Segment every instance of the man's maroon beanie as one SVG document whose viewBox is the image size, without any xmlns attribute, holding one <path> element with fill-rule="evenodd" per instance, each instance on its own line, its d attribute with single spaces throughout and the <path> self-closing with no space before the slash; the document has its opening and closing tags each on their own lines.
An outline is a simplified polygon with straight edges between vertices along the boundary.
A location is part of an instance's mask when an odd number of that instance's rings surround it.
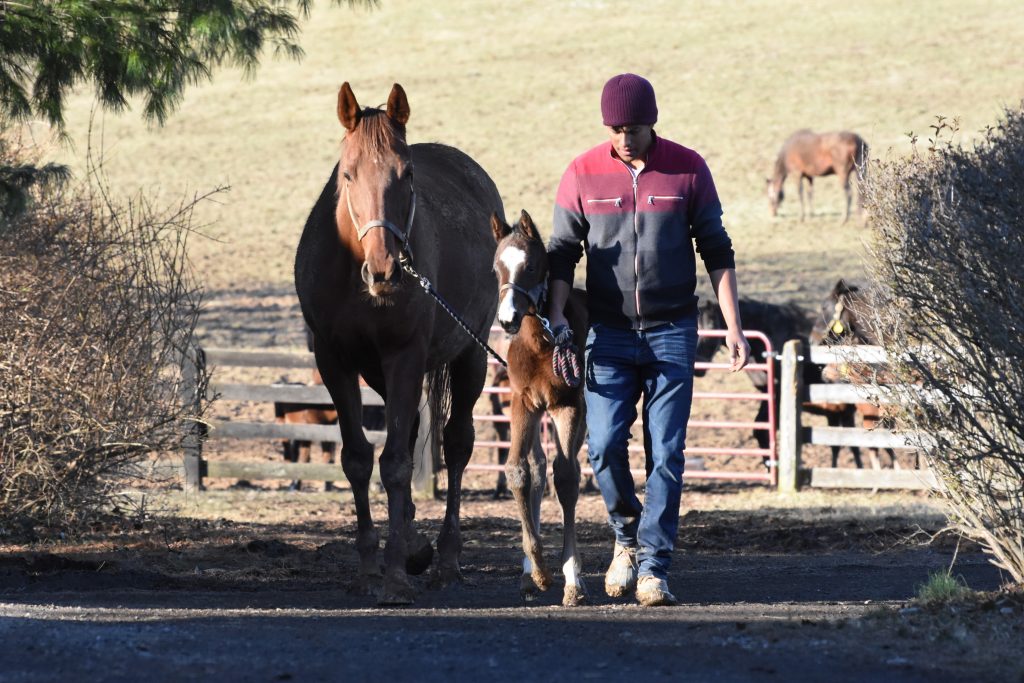
<svg viewBox="0 0 1024 683">
<path fill-rule="evenodd" d="M 649 81 L 635 74 L 625 73 L 613 77 L 605 84 L 601 98 L 601 108 L 604 126 L 620 126 L 632 124 L 652 125 L 656 123 L 658 113 L 654 90 Z"/>
</svg>

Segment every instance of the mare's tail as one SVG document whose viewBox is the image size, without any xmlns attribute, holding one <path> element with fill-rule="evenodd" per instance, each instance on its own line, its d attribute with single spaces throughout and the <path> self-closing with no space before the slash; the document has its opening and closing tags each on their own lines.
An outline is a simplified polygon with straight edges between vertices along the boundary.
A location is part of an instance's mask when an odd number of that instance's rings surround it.
<svg viewBox="0 0 1024 683">
<path fill-rule="evenodd" d="M 429 373 L 427 377 L 427 404 L 430 422 L 427 443 L 432 455 L 435 473 L 440 469 L 442 456 L 442 441 L 443 427 L 447 423 L 451 406 L 451 385 L 450 368 L 448 364 L 444 364 Z"/>
</svg>

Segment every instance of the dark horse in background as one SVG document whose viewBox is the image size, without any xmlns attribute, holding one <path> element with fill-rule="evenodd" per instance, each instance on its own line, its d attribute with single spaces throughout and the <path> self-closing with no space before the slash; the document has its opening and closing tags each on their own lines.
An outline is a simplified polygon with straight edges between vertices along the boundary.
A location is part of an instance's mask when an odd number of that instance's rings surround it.
<svg viewBox="0 0 1024 683">
<path fill-rule="evenodd" d="M 578 498 L 581 471 L 577 456 L 584 440 L 586 408 L 582 385 L 570 386 L 554 372 L 552 360 L 554 340 L 538 316 L 548 316 L 545 298 L 548 273 L 547 255 L 542 238 L 529 215 L 523 211 L 519 222 L 510 228 L 498 215 L 491 218 L 496 246 L 494 269 L 499 285 L 498 322 L 511 337 L 508 349 L 508 374 L 510 389 L 511 444 L 506 467 L 508 485 L 514 496 L 522 528 L 524 558 L 520 586 L 521 595 L 526 601 L 551 587 L 553 580 L 544 558 L 540 526 L 540 507 L 546 483 L 547 462 L 544 449 L 534 448 L 545 409 L 551 415 L 556 431 L 556 454 L 552 464 L 554 485 L 563 514 L 563 540 L 561 565 L 565 581 L 562 605 L 576 606 L 586 601 L 586 589 L 582 575 L 582 562 L 576 544 L 575 511 Z M 578 349 L 583 347 L 587 331 L 586 294 L 574 289 L 564 309 Z"/>
<path fill-rule="evenodd" d="M 742 297 L 739 302 L 740 317 L 745 329 L 761 331 L 769 338 L 774 354 L 779 354 L 785 342 L 792 339 L 802 340 L 806 346 L 815 322 L 815 314 L 809 312 L 794 303 L 776 304 Z M 825 416 L 830 426 L 853 427 L 855 407 L 847 404 L 813 404 L 804 402 L 802 408 L 806 412 Z M 724 329 L 726 324 L 716 301 L 706 300 L 699 305 L 698 325 L 700 329 Z M 774 382 L 774 409 L 777 416 L 780 400 L 778 359 L 776 355 L 769 359 L 764 358 L 765 346 L 758 338 L 749 338 L 752 359 L 775 363 Z M 724 346 L 724 338 L 701 336 L 698 342 L 696 357 L 697 362 L 710 362 L 720 346 Z M 803 364 L 805 385 L 822 382 L 822 367 L 808 362 Z M 768 392 L 768 374 L 763 371 L 748 371 L 751 382 L 758 391 Z M 767 429 L 755 429 L 753 433 L 760 449 L 767 449 L 771 445 Z M 755 421 L 767 423 L 769 415 L 769 403 L 761 400 Z M 856 467 L 863 467 L 859 449 L 851 447 Z M 832 446 L 832 467 L 837 466 L 840 447 Z M 696 370 L 695 376 L 703 376 L 705 370 Z"/>
<path fill-rule="evenodd" d="M 844 223 L 849 219 L 852 194 L 850 183 L 851 177 L 858 178 L 858 214 L 862 211 L 863 200 L 859 184 L 865 173 L 869 147 L 860 136 L 850 131 L 831 132 L 818 134 L 806 128 L 792 134 L 783 144 L 776 159 L 772 177 L 767 180 L 768 195 L 772 217 L 776 216 L 778 207 L 784 198 L 783 183 L 789 174 L 797 175 L 801 209 L 801 220 L 804 220 L 804 180 L 808 180 L 808 197 L 809 213 L 813 215 L 813 178 L 835 174 L 843 187 L 846 199 Z"/>
<path fill-rule="evenodd" d="M 342 465 L 353 492 L 357 515 L 356 546 L 361 560 L 358 587 L 370 593 L 380 585 L 380 604 L 409 604 L 415 596 L 407 574 L 426 571 L 434 554 L 429 542 L 415 531 L 411 483 L 420 398 L 427 378 L 433 442 L 442 440 L 448 475 L 447 507 L 437 543 L 439 558 L 434 580 L 441 585 L 460 580 L 459 556 L 461 549 L 459 518 L 462 475 L 473 449 L 472 411 L 486 377 L 486 353 L 420 287 L 416 278 L 403 274 L 403 260 L 430 282 L 475 333 L 485 339 L 494 316 L 498 291 L 490 269 L 495 246 L 488 224 L 493 213 L 504 215 L 498 190 L 483 169 L 463 152 L 440 144 L 407 144 L 405 127 L 411 112 L 404 89 L 395 83 L 384 110 L 360 107 L 348 83 L 342 85 L 338 97 L 337 115 L 346 131 L 338 163 L 309 216 L 298 247 L 295 270 L 296 286 L 304 318 L 314 334 L 316 361 L 339 415 L 342 444 Z M 360 376 L 385 399 L 387 439 L 380 457 L 380 474 L 388 499 L 388 535 L 384 550 L 383 578 L 378 557 L 378 537 L 371 517 L 368 491 L 374 451 L 361 429 Z"/>
<path fill-rule="evenodd" d="M 821 304 L 821 312 L 810 335 L 811 343 L 826 345 L 878 345 L 878 336 L 871 325 L 867 323 L 868 299 L 858 286 L 849 284 L 845 279 L 840 279 Z M 855 405 L 856 411 L 861 415 L 863 428 L 870 429 L 888 424 L 885 408 L 864 401 Z M 864 381 L 865 378 L 856 376 L 856 369 L 845 363 L 826 365 L 822 373 L 822 382 L 839 383 Z M 895 452 L 890 448 L 884 448 L 894 469 L 899 467 Z M 871 453 L 872 465 L 879 468 L 878 453 L 880 449 L 874 448 Z"/>
</svg>

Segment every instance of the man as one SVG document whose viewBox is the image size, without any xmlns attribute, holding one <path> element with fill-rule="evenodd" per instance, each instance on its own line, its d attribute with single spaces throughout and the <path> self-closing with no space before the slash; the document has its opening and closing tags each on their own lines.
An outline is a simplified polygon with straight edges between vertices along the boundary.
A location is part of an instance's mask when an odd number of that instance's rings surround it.
<svg viewBox="0 0 1024 683">
<path fill-rule="evenodd" d="M 590 329 L 587 337 L 585 386 L 589 455 L 617 541 L 604 583 L 608 596 L 621 597 L 635 590 L 637 600 L 644 606 L 677 604 L 666 582 L 678 525 L 686 430 L 692 399 L 697 307 L 695 255 L 691 237 L 709 274 L 729 331 L 726 340 L 733 372 L 745 367 L 750 353 L 739 316 L 734 251 L 721 222 L 722 210 L 708 166 L 696 152 L 654 134 L 658 112 L 653 87 L 645 78 L 629 73 L 612 77 L 602 89 L 601 112 L 610 139 L 574 159 L 559 184 L 549 247 L 551 322 L 555 328 L 566 324 L 564 309 L 572 284 L 574 269 L 586 248 Z M 644 505 L 639 502 L 629 467 L 627 445 L 641 395 L 648 471 Z"/>
</svg>

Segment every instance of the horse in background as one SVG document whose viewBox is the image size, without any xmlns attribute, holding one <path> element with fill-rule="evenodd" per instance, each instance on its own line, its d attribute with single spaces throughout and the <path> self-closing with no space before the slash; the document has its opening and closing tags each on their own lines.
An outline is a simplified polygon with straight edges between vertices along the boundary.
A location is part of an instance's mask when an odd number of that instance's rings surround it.
<svg viewBox="0 0 1024 683">
<path fill-rule="evenodd" d="M 801 209 L 800 219 L 804 221 L 804 180 L 808 180 L 808 198 L 809 214 L 813 215 L 813 181 L 815 177 L 833 175 L 837 176 L 844 190 L 846 201 L 844 223 L 849 220 L 852 195 L 850 184 L 851 175 L 858 179 L 858 215 L 863 212 L 863 198 L 860 183 L 867 171 L 868 145 L 858 134 L 848 131 L 843 131 L 818 134 L 808 129 L 802 129 L 792 134 L 783 144 L 776 158 L 772 177 L 767 180 L 768 197 L 772 217 L 776 216 L 778 208 L 784 198 L 783 183 L 790 174 L 797 175 Z"/>
<path fill-rule="evenodd" d="M 483 388 L 487 365 L 485 352 L 417 283 L 427 281 L 477 336 L 485 339 L 496 311 L 496 284 L 488 271 L 495 244 L 488 228 L 491 214 L 503 215 L 501 198 L 492 180 L 474 160 L 457 149 L 434 143 L 407 144 L 406 127 L 411 112 L 405 91 L 395 83 L 384 108 L 361 108 L 347 82 L 338 93 L 337 115 L 346 132 L 337 163 L 308 218 L 297 249 L 295 268 L 296 288 L 304 317 L 313 334 L 315 359 L 338 413 L 342 447 L 342 465 L 353 492 L 357 516 L 356 546 L 360 565 L 356 589 L 378 593 L 378 604 L 410 604 L 416 595 L 408 576 L 430 568 L 434 548 L 415 528 L 415 507 L 411 496 L 412 455 L 419 422 L 419 405 L 425 377 L 432 416 L 430 438 L 435 447 L 442 439 L 448 480 L 445 515 L 437 542 L 438 557 L 433 583 L 442 586 L 462 579 L 459 562 L 462 544 L 459 523 L 462 477 L 474 446 L 473 407 Z M 384 398 L 388 434 L 380 458 L 380 475 L 387 495 L 388 529 L 382 577 L 377 536 L 370 509 L 369 488 L 374 452 L 361 427 L 360 376 Z M 416 277 L 402 275 L 409 268 Z"/>
<path fill-rule="evenodd" d="M 745 328 L 765 332 L 776 355 L 786 341 L 800 338 L 806 345 L 814 325 L 814 315 L 794 303 L 776 304 L 742 297 L 739 301 L 740 317 Z M 819 403 L 804 402 L 801 407 L 805 412 L 825 416 L 829 426 L 853 427 L 855 407 L 847 404 Z M 706 300 L 699 305 L 698 329 L 725 329 L 725 320 L 716 301 Z M 761 358 L 776 365 L 774 374 L 774 409 L 777 416 L 780 402 L 778 357 L 765 358 L 766 348 L 758 338 L 750 338 L 751 358 Z M 696 356 L 697 362 L 711 362 L 719 347 L 725 344 L 724 338 L 701 336 L 698 341 Z M 803 364 L 804 384 L 821 382 L 822 367 L 808 362 Z M 768 392 L 768 374 L 764 371 L 746 371 L 753 385 L 760 392 Z M 766 429 L 753 429 L 753 435 L 760 449 L 770 448 L 770 438 Z M 767 423 L 769 416 L 768 401 L 760 401 L 755 421 Z M 859 447 L 850 447 L 856 468 L 863 467 Z M 840 447 L 831 446 L 832 467 L 837 467 Z M 706 370 L 695 370 L 695 376 L 702 377 Z"/>
<path fill-rule="evenodd" d="M 282 424 L 298 424 L 329 425 L 337 423 L 338 417 L 334 404 L 303 404 L 283 402 L 274 402 L 275 422 Z M 295 463 L 311 463 L 312 442 L 305 440 L 285 439 L 282 443 L 284 461 Z M 321 442 L 322 463 L 333 465 L 336 447 L 335 442 Z M 319 371 L 313 368 L 312 375 L 312 385 L 323 385 Z M 289 490 L 299 491 L 302 487 L 302 480 L 295 479 L 289 485 Z M 325 491 L 333 490 L 333 482 L 327 481 L 324 486 Z"/>
<path fill-rule="evenodd" d="M 581 383 L 573 388 L 555 373 L 552 360 L 554 341 L 539 317 L 548 314 L 545 300 L 548 272 L 547 255 L 542 238 L 529 215 L 523 210 L 519 223 L 510 227 L 497 215 L 492 216 L 491 225 L 497 245 L 493 263 L 499 289 L 498 322 L 511 337 L 508 349 L 508 375 L 510 384 L 511 442 L 506 468 L 508 483 L 514 496 L 522 528 L 524 557 L 519 591 L 524 600 L 532 600 L 538 592 L 549 589 L 554 580 L 544 560 L 540 528 L 540 507 L 547 479 L 546 454 L 542 448 L 532 448 L 538 436 L 540 422 L 545 410 L 551 415 L 556 434 L 556 453 L 552 464 L 554 484 L 563 515 L 563 541 L 561 564 L 565 581 L 562 604 L 566 606 L 580 605 L 586 601 L 586 589 L 582 575 L 582 561 L 576 545 L 575 508 L 578 499 L 581 471 L 577 457 L 584 440 L 586 406 Z M 585 294 L 575 289 L 564 309 L 578 349 L 583 347 L 587 331 Z"/>
<path fill-rule="evenodd" d="M 811 333 L 811 342 L 815 344 L 878 345 L 878 334 L 865 320 L 865 314 L 868 303 L 865 295 L 858 286 L 849 284 L 841 278 L 821 304 L 821 312 Z M 863 428 L 873 429 L 879 426 L 888 427 L 890 422 L 885 408 L 866 402 L 855 404 L 857 412 L 861 415 Z M 851 377 L 847 364 L 829 364 L 822 371 L 822 381 L 830 383 L 845 383 L 865 378 Z M 898 469 L 898 462 L 894 449 L 884 448 L 893 467 Z M 872 464 L 879 468 L 878 452 L 883 449 L 874 448 L 871 452 Z"/>
</svg>

